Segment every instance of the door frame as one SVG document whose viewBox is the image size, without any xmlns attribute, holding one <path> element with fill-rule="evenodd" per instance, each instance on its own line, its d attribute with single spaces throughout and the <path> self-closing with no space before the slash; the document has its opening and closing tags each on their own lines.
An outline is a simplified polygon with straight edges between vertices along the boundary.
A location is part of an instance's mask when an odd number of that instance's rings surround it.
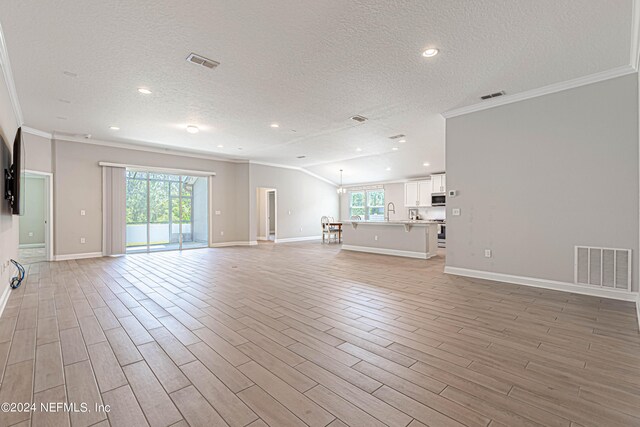
<svg viewBox="0 0 640 427">
<path fill-rule="evenodd" d="M 269 193 L 274 193 L 274 243 L 278 242 L 277 241 L 277 189 L 267 189 L 266 192 L 266 226 L 265 228 L 267 236 L 266 236 L 268 240 L 270 235 L 271 230 L 269 216 L 270 218 L 270 210 Z"/>
<path fill-rule="evenodd" d="M 24 174 L 36 175 L 44 177 L 45 185 L 44 183 L 45 195 L 45 216 L 46 220 L 45 225 L 45 255 L 46 261 L 54 261 L 53 248 L 54 227 L 53 218 L 53 177 L 53 173 L 49 172 L 45 172 L 27 169 L 25 169 Z"/>
<path fill-rule="evenodd" d="M 255 235 L 255 241 L 268 241 L 270 233 L 269 214 L 269 193 L 274 192 L 274 216 L 275 214 L 274 225 L 275 230 L 274 235 L 274 243 L 277 242 L 277 231 L 278 227 L 277 214 L 277 189 L 269 187 L 256 187 L 256 211 L 258 216 L 257 221 L 259 225 Z M 260 226 L 264 227 L 264 237 L 260 232 Z M 261 206 L 260 200 L 264 196 L 264 204 Z"/>
</svg>

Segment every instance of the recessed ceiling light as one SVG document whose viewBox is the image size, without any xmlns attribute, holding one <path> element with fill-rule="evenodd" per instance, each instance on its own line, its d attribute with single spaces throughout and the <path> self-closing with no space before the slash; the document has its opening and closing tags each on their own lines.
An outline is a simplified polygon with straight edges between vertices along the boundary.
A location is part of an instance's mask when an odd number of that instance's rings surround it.
<svg viewBox="0 0 640 427">
<path fill-rule="evenodd" d="M 386 171 L 390 171 L 391 169 L 392 168 L 388 167 L 387 166 Z"/>
<path fill-rule="evenodd" d="M 406 140 L 404 139 L 402 139 L 397 142 L 401 143 L 406 143 Z"/>
<path fill-rule="evenodd" d="M 120 130 L 120 128 L 116 126 L 110 126 L 109 129 L 112 130 L 116 130 L 114 131 Z"/>
<path fill-rule="evenodd" d="M 357 153 L 358 152 L 361 152 L 363 150 L 360 148 L 356 148 Z"/>
<path fill-rule="evenodd" d="M 277 123 L 273 123 L 269 126 L 272 128 L 279 128 L 279 124 Z"/>
<path fill-rule="evenodd" d="M 139 88 L 137 89 L 139 93 L 144 94 L 150 94 L 152 93 L 149 89 L 145 88 Z"/>
<path fill-rule="evenodd" d="M 197 126 L 193 125 L 188 125 L 186 128 L 187 132 L 193 134 L 195 134 L 199 132 L 199 128 Z"/>
<path fill-rule="evenodd" d="M 221 144 L 217 145 L 217 148 L 223 148 L 225 147 Z"/>
<path fill-rule="evenodd" d="M 392 147 L 393 152 L 394 151 L 398 151 L 398 147 Z"/>
<path fill-rule="evenodd" d="M 430 166 L 430 163 L 426 162 L 422 164 L 424 165 L 423 166 L 427 167 Z"/>
<path fill-rule="evenodd" d="M 422 55 L 425 57 L 432 57 L 436 56 L 439 52 L 440 51 L 436 48 L 429 48 L 424 51 L 423 51 Z"/>
</svg>

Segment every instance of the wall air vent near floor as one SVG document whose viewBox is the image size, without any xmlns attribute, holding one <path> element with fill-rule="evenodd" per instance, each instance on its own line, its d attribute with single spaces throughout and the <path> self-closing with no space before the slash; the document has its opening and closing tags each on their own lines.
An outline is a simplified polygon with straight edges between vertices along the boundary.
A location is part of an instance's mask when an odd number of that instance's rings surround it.
<svg viewBox="0 0 640 427">
<path fill-rule="evenodd" d="M 574 266 L 575 264 L 574 279 L 576 284 L 631 291 L 631 250 L 627 249 L 618 249 L 580 246 L 576 246 L 575 251 Z"/>
</svg>

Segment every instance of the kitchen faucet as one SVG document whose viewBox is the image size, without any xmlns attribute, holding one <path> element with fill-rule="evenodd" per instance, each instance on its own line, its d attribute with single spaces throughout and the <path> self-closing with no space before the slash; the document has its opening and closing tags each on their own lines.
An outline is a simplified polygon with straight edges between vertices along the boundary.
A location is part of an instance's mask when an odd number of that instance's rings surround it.
<svg viewBox="0 0 640 427">
<path fill-rule="evenodd" d="M 394 213 L 395 215 L 395 206 L 393 202 L 389 202 L 386 209 L 386 221 L 389 221 L 390 217 L 389 213 Z"/>
</svg>

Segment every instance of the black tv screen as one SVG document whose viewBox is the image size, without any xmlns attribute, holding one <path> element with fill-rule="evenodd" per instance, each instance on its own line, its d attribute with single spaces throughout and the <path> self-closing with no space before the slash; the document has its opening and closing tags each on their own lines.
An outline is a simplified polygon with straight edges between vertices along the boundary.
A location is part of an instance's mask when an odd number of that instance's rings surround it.
<svg viewBox="0 0 640 427">
<path fill-rule="evenodd" d="M 12 163 L 7 171 L 5 169 L 5 198 L 9 201 L 11 212 L 16 215 L 22 215 L 24 212 L 24 201 L 21 194 L 23 185 L 24 175 L 24 170 L 23 165 L 24 157 L 23 146 L 21 136 L 21 128 L 18 128 L 14 141 Z"/>
<path fill-rule="evenodd" d="M 14 192 L 15 196 L 14 199 L 13 214 L 18 215 L 24 215 L 24 198 L 22 194 L 24 181 L 24 169 L 23 165 L 24 159 L 24 154 L 21 133 L 21 128 L 18 128 L 14 141 L 13 154 L 14 183 Z"/>
</svg>

